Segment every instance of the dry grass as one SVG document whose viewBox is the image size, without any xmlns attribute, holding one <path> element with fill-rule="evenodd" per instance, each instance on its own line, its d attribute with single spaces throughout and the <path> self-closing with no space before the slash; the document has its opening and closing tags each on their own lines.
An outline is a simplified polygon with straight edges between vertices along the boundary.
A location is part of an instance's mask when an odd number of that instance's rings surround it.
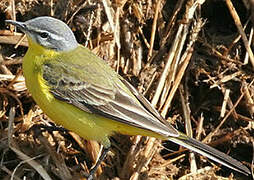
<svg viewBox="0 0 254 180">
<path fill-rule="evenodd" d="M 243 162 L 246 166 L 251 167 L 252 156 L 254 101 L 254 90 L 253 79 L 254 59 L 251 47 L 253 32 L 251 19 L 246 15 L 252 1 L 237 1 L 232 4 L 231 0 L 222 1 L 218 0 L 185 0 L 132 1 L 120 0 L 112 1 L 104 0 L 100 1 L 66 0 L 1 0 L 0 5 L 0 112 L 0 150 L 1 154 L 0 179 L 83 179 L 96 159 L 100 148 L 97 142 L 85 141 L 73 133 L 62 130 L 52 131 L 54 126 L 33 101 L 25 86 L 21 68 L 22 58 L 27 50 L 27 42 L 20 33 L 13 33 L 14 27 L 7 28 L 4 23 L 5 18 L 24 21 L 37 16 L 48 15 L 56 17 L 68 23 L 74 32 L 79 42 L 87 46 L 99 56 L 106 60 L 113 68 L 127 79 L 143 93 L 160 112 L 167 119 L 179 129 L 196 138 L 213 146 Z M 202 157 L 196 157 L 168 142 L 161 142 L 153 138 L 118 135 L 112 138 L 112 149 L 98 173 L 101 179 L 228 179 L 247 178 L 237 173 L 232 174 L 229 170 Z M 52 128 L 43 131 L 39 130 L 41 125 L 46 125 Z M 182 128 L 184 123 L 187 129 Z"/>
</svg>

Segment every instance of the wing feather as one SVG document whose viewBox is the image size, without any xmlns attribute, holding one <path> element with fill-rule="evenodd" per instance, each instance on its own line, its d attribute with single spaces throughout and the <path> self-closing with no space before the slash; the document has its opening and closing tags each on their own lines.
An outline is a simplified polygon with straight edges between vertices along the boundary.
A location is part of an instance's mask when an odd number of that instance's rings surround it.
<svg viewBox="0 0 254 180">
<path fill-rule="evenodd" d="M 136 91 L 134 87 L 124 80 L 116 73 L 102 60 L 98 59 L 94 61 L 95 56 L 87 59 L 82 63 L 78 65 L 74 62 L 70 60 L 66 60 L 67 56 L 57 58 L 60 60 L 44 64 L 43 69 L 43 77 L 50 87 L 51 93 L 59 100 L 64 101 L 77 107 L 89 113 L 95 113 L 114 120 L 133 126 L 144 129 L 151 130 L 166 136 L 179 136 L 179 133 L 170 125 L 166 124 L 164 120 L 145 98 Z M 76 59 L 80 57 L 68 57 L 71 59 Z M 82 57 L 86 57 L 83 53 Z M 72 55 L 76 53 L 72 53 Z"/>
</svg>

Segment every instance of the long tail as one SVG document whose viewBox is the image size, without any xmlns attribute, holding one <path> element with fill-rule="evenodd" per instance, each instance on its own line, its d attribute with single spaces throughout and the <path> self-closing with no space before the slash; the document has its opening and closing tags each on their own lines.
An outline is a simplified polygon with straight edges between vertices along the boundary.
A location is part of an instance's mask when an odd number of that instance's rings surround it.
<svg viewBox="0 0 254 180">
<path fill-rule="evenodd" d="M 217 150 L 211 147 L 196 140 L 185 135 L 181 135 L 180 137 L 171 137 L 167 140 L 169 140 L 175 143 L 193 151 L 207 157 L 208 158 L 212 160 L 230 168 L 234 170 L 244 174 L 248 176 L 249 175 L 251 174 L 250 170 L 240 162 L 232 158 L 224 153 Z"/>
</svg>

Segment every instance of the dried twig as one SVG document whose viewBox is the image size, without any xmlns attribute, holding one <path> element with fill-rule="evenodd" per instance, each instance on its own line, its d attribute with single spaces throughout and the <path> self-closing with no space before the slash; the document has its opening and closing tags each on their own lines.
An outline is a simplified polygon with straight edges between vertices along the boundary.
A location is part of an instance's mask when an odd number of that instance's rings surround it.
<svg viewBox="0 0 254 180">
<path fill-rule="evenodd" d="M 232 16 L 234 20 L 238 30 L 241 36 L 244 43 L 244 45 L 249 55 L 251 63 L 254 69 L 254 56 L 252 51 L 248 42 L 248 40 L 244 31 L 239 17 L 231 1 L 232 0 L 226 0 L 226 3 Z"/>
</svg>

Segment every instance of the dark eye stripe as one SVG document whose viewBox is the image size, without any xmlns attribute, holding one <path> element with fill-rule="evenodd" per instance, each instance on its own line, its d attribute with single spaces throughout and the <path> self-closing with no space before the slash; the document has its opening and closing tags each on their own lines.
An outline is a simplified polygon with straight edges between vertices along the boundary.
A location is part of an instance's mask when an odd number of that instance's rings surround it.
<svg viewBox="0 0 254 180">
<path fill-rule="evenodd" d="M 41 32 L 40 35 L 42 38 L 48 38 L 48 36 L 49 36 L 47 32 Z"/>
</svg>

